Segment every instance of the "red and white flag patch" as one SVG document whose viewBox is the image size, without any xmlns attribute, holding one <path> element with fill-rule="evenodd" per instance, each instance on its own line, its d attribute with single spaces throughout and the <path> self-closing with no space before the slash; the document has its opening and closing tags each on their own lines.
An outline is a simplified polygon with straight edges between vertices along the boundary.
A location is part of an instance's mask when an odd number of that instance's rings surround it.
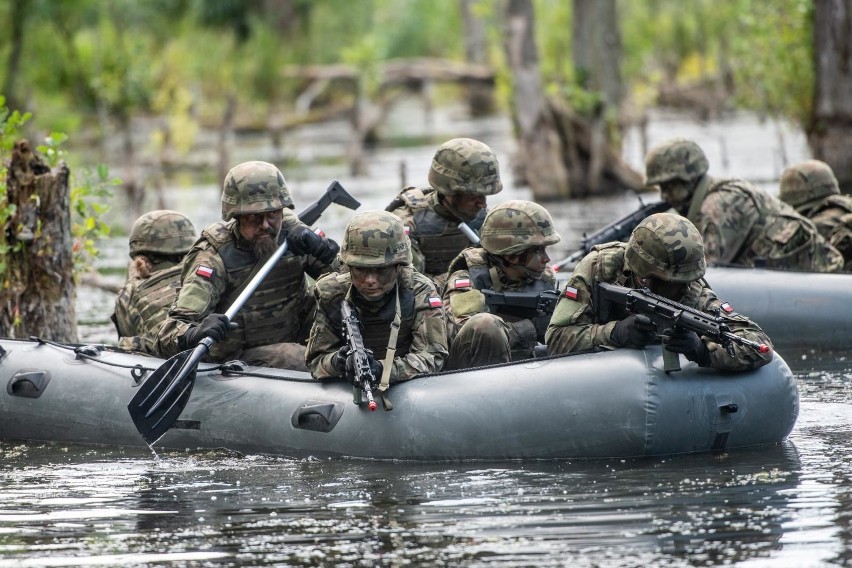
<svg viewBox="0 0 852 568">
<path fill-rule="evenodd" d="M 729 303 L 725 302 L 723 303 L 722 303 L 721 307 L 723 311 L 729 314 L 733 312 L 733 308 L 732 307 Z"/>
<path fill-rule="evenodd" d="M 462 279 L 456 279 L 453 283 L 453 289 L 466 289 L 471 287 L 471 283 L 470 279 L 464 278 Z"/>
<path fill-rule="evenodd" d="M 578 295 L 578 291 L 575 287 L 566 286 L 566 287 L 563 292 L 563 296 L 570 299 L 575 300 L 577 299 Z"/>
<path fill-rule="evenodd" d="M 214 269 L 203 265 L 200 265 L 196 271 L 196 275 L 209 279 L 214 275 Z"/>
<path fill-rule="evenodd" d="M 318 228 L 315 228 L 313 232 L 320 237 L 324 238 L 327 236 L 326 235 L 322 229 Z"/>
<path fill-rule="evenodd" d="M 436 297 L 430 297 L 429 296 L 428 301 L 430 307 L 435 308 L 442 307 L 443 304 L 440 298 Z"/>
</svg>

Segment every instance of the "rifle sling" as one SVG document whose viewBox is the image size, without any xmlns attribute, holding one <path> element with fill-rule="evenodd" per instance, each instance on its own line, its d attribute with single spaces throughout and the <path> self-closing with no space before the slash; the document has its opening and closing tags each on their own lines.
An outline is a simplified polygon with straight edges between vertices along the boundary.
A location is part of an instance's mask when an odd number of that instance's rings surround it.
<svg viewBox="0 0 852 568">
<path fill-rule="evenodd" d="M 393 365 L 396 350 L 398 334 L 401 327 L 401 311 L 399 295 L 399 286 L 397 283 L 395 297 L 395 312 L 394 319 L 391 325 L 391 330 L 385 357 L 383 363 L 383 370 L 379 389 L 383 404 L 386 411 L 392 410 L 393 406 L 387 395 L 387 391 L 389 387 L 389 380 Z"/>
</svg>

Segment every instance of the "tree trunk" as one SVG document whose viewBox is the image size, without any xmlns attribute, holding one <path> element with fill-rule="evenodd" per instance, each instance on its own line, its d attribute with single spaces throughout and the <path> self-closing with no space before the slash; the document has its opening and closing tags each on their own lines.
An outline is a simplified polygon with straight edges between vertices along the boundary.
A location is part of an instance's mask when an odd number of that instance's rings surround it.
<svg viewBox="0 0 852 568">
<path fill-rule="evenodd" d="M 470 64 L 486 66 L 488 62 L 487 30 L 485 21 L 475 13 L 474 7 L 479 0 L 460 0 L 460 6 L 464 27 L 464 37 L 466 62 Z M 494 111 L 494 90 L 492 86 L 483 83 L 475 82 L 468 86 L 467 95 L 468 105 L 471 116 L 485 116 Z"/>
<path fill-rule="evenodd" d="M 9 251 L 0 257 L 0 264 L 5 263 L 0 291 L 0 336 L 16 338 L 35 336 L 54 341 L 77 342 L 76 304 L 76 290 L 74 282 L 70 212 L 69 171 L 64 162 L 52 171 L 41 158 L 32 152 L 26 139 L 15 143 L 7 177 L 8 203 L 18 208 L 7 224 L 6 237 Z"/>
<path fill-rule="evenodd" d="M 813 112 L 808 130 L 808 137 L 813 156 L 831 165 L 844 193 L 852 193 L 852 139 L 852 8 L 847 0 L 815 0 L 813 28 L 814 32 L 815 86 Z"/>
<path fill-rule="evenodd" d="M 615 0 L 573 0 L 573 25 L 572 44 L 573 62 L 578 85 L 583 89 L 599 93 L 607 107 L 618 110 L 623 99 L 623 87 L 620 70 L 622 50 Z"/>
<path fill-rule="evenodd" d="M 534 10 L 531 0 L 509 0 L 506 9 L 506 20 L 505 49 L 514 84 L 513 93 L 513 119 L 517 131 L 518 151 L 515 161 L 515 176 L 519 182 L 528 184 L 536 198 L 545 200 L 570 195 L 570 185 L 568 173 L 562 159 L 562 146 L 555 129 L 554 118 L 550 113 L 544 95 L 538 61 L 538 55 L 534 37 Z"/>
</svg>

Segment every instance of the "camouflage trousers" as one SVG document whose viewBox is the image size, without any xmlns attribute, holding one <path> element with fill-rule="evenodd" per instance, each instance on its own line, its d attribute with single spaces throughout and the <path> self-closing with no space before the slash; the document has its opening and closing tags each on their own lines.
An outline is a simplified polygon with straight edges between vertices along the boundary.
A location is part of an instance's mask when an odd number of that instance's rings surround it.
<svg viewBox="0 0 852 568">
<path fill-rule="evenodd" d="M 257 366 L 280 368 L 298 371 L 307 371 L 305 356 L 306 347 L 297 343 L 277 343 L 243 350 L 230 359 L 241 360 L 250 365 Z"/>
<path fill-rule="evenodd" d="M 451 343 L 446 369 L 453 370 L 508 362 L 512 360 L 512 354 L 509 327 L 500 317 L 489 313 L 479 313 L 472 316 L 464 323 Z"/>
</svg>

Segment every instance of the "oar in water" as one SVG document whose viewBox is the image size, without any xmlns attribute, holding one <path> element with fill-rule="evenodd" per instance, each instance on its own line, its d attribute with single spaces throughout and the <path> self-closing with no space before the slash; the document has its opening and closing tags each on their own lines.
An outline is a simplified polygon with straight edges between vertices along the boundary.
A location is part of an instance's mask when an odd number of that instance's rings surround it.
<svg viewBox="0 0 852 568">
<path fill-rule="evenodd" d="M 195 381 L 198 364 L 215 342 L 211 337 L 204 337 L 196 347 L 180 352 L 163 363 L 141 386 L 128 405 L 128 410 L 135 425 L 147 443 L 154 444 L 176 421 L 187 404 Z M 307 208 L 298 217 L 306 225 L 313 225 L 332 202 L 354 210 L 361 205 L 335 180 L 330 185 L 322 197 Z M 265 263 L 225 313 L 229 320 L 233 319 L 244 304 L 280 259 L 287 251 L 286 239 Z"/>
</svg>

